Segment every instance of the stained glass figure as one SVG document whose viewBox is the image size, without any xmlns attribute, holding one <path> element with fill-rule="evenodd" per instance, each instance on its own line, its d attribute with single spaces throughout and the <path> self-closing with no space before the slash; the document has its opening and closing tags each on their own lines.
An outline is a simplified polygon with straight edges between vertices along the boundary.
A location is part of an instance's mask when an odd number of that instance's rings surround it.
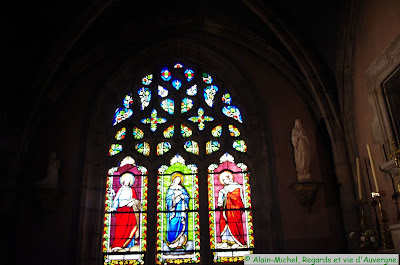
<svg viewBox="0 0 400 265">
<path fill-rule="evenodd" d="M 115 138 L 117 140 L 121 140 L 125 138 L 126 132 L 126 128 L 124 127 L 122 128 L 116 133 Z"/>
<path fill-rule="evenodd" d="M 208 190 L 209 212 L 210 236 L 210 248 L 212 249 L 214 262 L 243 262 L 244 255 L 253 253 L 254 243 L 250 191 L 249 174 L 247 171 L 247 166 L 242 163 L 235 164 L 232 156 L 226 153 L 220 159 L 220 165 L 213 164 L 208 167 Z"/>
<path fill-rule="evenodd" d="M 207 84 L 211 84 L 213 80 L 211 76 L 209 74 L 205 73 L 203 73 L 202 76 L 203 82 Z"/>
<path fill-rule="evenodd" d="M 183 68 L 183 65 L 180 63 L 176 63 L 174 66 L 174 68 L 178 69 Z"/>
<path fill-rule="evenodd" d="M 123 148 L 121 144 L 112 144 L 110 147 L 109 152 L 109 156 L 113 156 L 121 152 Z"/>
<path fill-rule="evenodd" d="M 196 84 L 187 89 L 186 94 L 190 96 L 195 96 L 197 93 L 197 86 Z"/>
<path fill-rule="evenodd" d="M 236 137 L 240 136 L 240 132 L 238 128 L 232 125 L 229 125 L 228 127 L 230 134 L 232 137 Z"/>
<path fill-rule="evenodd" d="M 177 154 L 175 157 L 171 159 L 170 166 L 164 165 L 159 168 L 157 180 L 157 223 L 156 264 L 163 264 L 200 263 L 200 231 L 199 215 L 198 211 L 199 207 L 199 192 L 197 172 L 197 166 L 192 164 L 186 165 L 184 158 Z"/>
<path fill-rule="evenodd" d="M 184 73 L 187 80 L 189 83 L 192 79 L 193 81 L 194 75 L 194 71 L 190 69 L 186 69 Z"/>
<path fill-rule="evenodd" d="M 152 132 L 156 131 L 158 123 L 159 124 L 161 124 L 166 122 L 167 120 L 165 118 L 157 117 L 157 113 L 156 109 L 153 109 L 151 113 L 151 114 L 150 118 L 146 118 L 141 120 L 142 123 L 145 124 L 150 124 L 150 128 Z"/>
<path fill-rule="evenodd" d="M 157 155 L 160 156 L 168 152 L 172 147 L 170 143 L 168 142 L 160 142 L 157 146 Z"/>
<path fill-rule="evenodd" d="M 145 85 L 150 85 L 152 81 L 153 77 L 153 75 L 152 74 L 145 76 L 142 80 L 142 84 Z"/>
<path fill-rule="evenodd" d="M 233 148 L 237 150 L 238 151 L 243 152 L 243 153 L 247 151 L 247 146 L 244 140 L 235 140 L 233 143 Z"/>
<path fill-rule="evenodd" d="M 120 108 L 116 109 L 114 117 L 113 125 L 115 125 L 127 119 L 133 115 L 133 111 L 131 109 L 125 108 Z"/>
<path fill-rule="evenodd" d="M 184 98 L 183 100 L 182 98 L 181 107 L 181 113 L 184 113 L 189 111 L 193 106 L 193 100 L 192 100 L 188 98 Z"/>
<path fill-rule="evenodd" d="M 171 78 L 171 72 L 168 72 L 170 71 L 166 68 L 164 68 L 161 72 L 161 78 L 165 81 L 169 81 Z"/>
<path fill-rule="evenodd" d="M 214 99 L 216 94 L 218 91 L 218 87 L 214 85 L 210 85 L 212 86 L 207 86 L 204 90 L 204 98 L 206 103 L 211 107 L 213 106 Z"/>
<path fill-rule="evenodd" d="M 187 138 L 191 136 L 192 134 L 192 130 L 188 127 L 182 124 L 181 127 L 181 133 L 184 138 Z"/>
<path fill-rule="evenodd" d="M 106 191 L 105 212 L 103 238 L 104 264 L 110 265 L 113 264 L 121 264 L 120 262 L 128 264 L 144 264 L 144 252 L 146 251 L 147 241 L 146 233 L 147 229 L 147 187 L 148 181 L 146 168 L 136 165 L 134 160 L 130 157 L 126 157 L 118 167 L 113 167 L 106 181 Z"/>
<path fill-rule="evenodd" d="M 177 90 L 179 90 L 182 85 L 181 81 L 179 80 L 173 80 L 172 83 L 173 87 Z"/>
<path fill-rule="evenodd" d="M 174 134 L 174 125 L 172 125 L 170 126 L 163 131 L 163 136 L 166 138 L 172 138 Z"/>
<path fill-rule="evenodd" d="M 224 103 L 228 105 L 230 105 L 232 101 L 232 99 L 229 93 L 225 93 L 222 97 L 223 104 Z"/>
<path fill-rule="evenodd" d="M 144 135 L 144 132 L 140 129 L 136 127 L 133 128 L 133 133 L 134 139 L 142 139 Z"/>
<path fill-rule="evenodd" d="M 133 102 L 132 94 L 128 94 L 126 95 L 125 96 L 123 101 L 123 105 L 127 108 L 131 107 L 130 106 Z"/>
<path fill-rule="evenodd" d="M 227 106 L 223 107 L 222 111 L 225 116 L 230 117 L 242 123 L 242 118 L 239 109 L 237 107 L 230 105 L 232 106 Z"/>
<path fill-rule="evenodd" d="M 210 122 L 214 120 L 214 118 L 210 116 L 204 116 L 204 110 L 201 108 L 199 108 L 198 111 L 198 116 L 191 117 L 187 120 L 194 122 L 194 123 L 198 123 L 198 126 L 199 130 L 203 130 L 205 127 L 204 121 L 205 122 Z"/>
<path fill-rule="evenodd" d="M 168 97 L 168 90 L 163 87 L 159 85 L 158 88 L 158 95 L 162 98 L 166 97 L 167 95 Z"/>
<path fill-rule="evenodd" d="M 164 110 L 170 114 L 174 114 L 174 101 L 171 99 L 166 99 L 164 100 L 160 103 L 160 104 L 163 110 Z"/>
<path fill-rule="evenodd" d="M 143 110 L 149 105 L 151 98 L 151 92 L 148 88 L 144 87 L 142 87 L 142 88 L 138 90 L 138 94 L 141 102 L 141 110 Z"/>
<path fill-rule="evenodd" d="M 145 142 L 141 143 L 139 143 L 135 145 L 135 149 L 138 150 L 136 151 L 144 155 L 145 156 L 149 156 L 150 154 L 150 147 L 149 143 Z"/>
<path fill-rule="evenodd" d="M 208 141 L 206 144 L 206 154 L 210 154 L 220 149 L 220 143 L 217 141 Z"/>
<path fill-rule="evenodd" d="M 197 142 L 195 141 L 186 141 L 184 145 L 185 150 L 190 153 L 197 155 L 199 154 L 199 146 Z"/>
<path fill-rule="evenodd" d="M 213 128 L 211 132 L 212 136 L 216 137 L 220 137 L 222 134 L 222 126 L 220 125 L 218 125 L 214 128 Z"/>
</svg>

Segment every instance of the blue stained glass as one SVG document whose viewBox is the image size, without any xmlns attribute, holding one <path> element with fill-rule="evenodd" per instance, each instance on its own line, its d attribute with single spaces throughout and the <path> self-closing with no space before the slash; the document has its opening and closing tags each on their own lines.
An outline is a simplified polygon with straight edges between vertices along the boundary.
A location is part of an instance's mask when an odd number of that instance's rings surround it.
<svg viewBox="0 0 400 265">
<path fill-rule="evenodd" d="M 210 85 L 212 86 L 207 86 L 204 91 L 204 95 L 205 101 L 211 108 L 213 105 L 214 99 L 216 94 L 218 91 L 218 87 L 214 85 Z"/>
<path fill-rule="evenodd" d="M 131 109 L 125 108 L 120 108 L 116 109 L 114 117 L 113 125 L 115 125 L 121 122 L 122 121 L 127 119 L 132 116 L 133 112 Z"/>
<path fill-rule="evenodd" d="M 193 100 L 192 100 L 188 98 L 184 98 L 181 103 L 181 113 L 184 113 L 190 110 L 193 106 Z"/>
<path fill-rule="evenodd" d="M 196 84 L 191 87 L 187 89 L 186 94 L 190 96 L 195 96 L 197 93 L 197 86 Z"/>
<path fill-rule="evenodd" d="M 143 110 L 149 105 L 151 98 L 151 92 L 148 88 L 144 87 L 142 87 L 142 88 L 138 90 L 138 94 L 141 102 L 141 110 Z"/>
<path fill-rule="evenodd" d="M 181 81 L 177 80 L 173 80 L 172 83 L 173 87 L 177 90 L 179 90 L 182 84 Z"/>
<path fill-rule="evenodd" d="M 168 90 L 163 87 L 159 85 L 158 88 L 158 95 L 162 98 L 166 97 L 167 95 L 168 97 Z"/>
<path fill-rule="evenodd" d="M 132 94 L 128 93 L 130 94 L 125 95 L 123 102 L 123 105 L 127 108 L 131 107 L 130 106 L 133 102 Z"/>
<path fill-rule="evenodd" d="M 162 101 L 161 104 L 160 104 L 163 109 L 167 112 L 172 115 L 173 113 L 174 115 L 174 101 L 171 99 L 166 99 Z"/>
<path fill-rule="evenodd" d="M 230 117 L 242 123 L 242 118 L 240 112 L 238 108 L 232 105 L 228 106 L 223 107 L 222 111 L 225 116 Z"/>
<path fill-rule="evenodd" d="M 171 72 L 168 72 L 170 71 L 166 68 L 164 68 L 161 72 L 161 78 L 165 81 L 169 81 L 171 78 Z"/>
<path fill-rule="evenodd" d="M 174 68 L 178 69 L 183 68 L 183 64 L 179 63 L 176 63 L 174 66 Z"/>
<path fill-rule="evenodd" d="M 190 69 L 186 69 L 184 73 L 187 80 L 189 83 L 194 77 L 194 71 Z"/>
</svg>

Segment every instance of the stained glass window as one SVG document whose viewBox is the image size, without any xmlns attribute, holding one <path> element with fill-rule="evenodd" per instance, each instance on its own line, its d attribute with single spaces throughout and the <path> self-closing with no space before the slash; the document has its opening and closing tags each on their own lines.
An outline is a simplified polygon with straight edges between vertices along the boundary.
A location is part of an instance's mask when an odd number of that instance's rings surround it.
<svg viewBox="0 0 400 265">
<path fill-rule="evenodd" d="M 140 129 L 136 127 L 134 128 L 133 129 L 133 133 L 134 139 L 142 139 L 144 135 L 144 132 Z"/>
<path fill-rule="evenodd" d="M 168 142 L 162 142 L 157 145 L 157 154 L 158 156 L 163 155 L 168 152 L 171 148 L 171 144 Z"/>
<path fill-rule="evenodd" d="M 192 134 L 192 130 L 188 127 L 184 125 L 181 125 L 181 133 L 183 137 L 187 138 L 191 136 Z"/>
<path fill-rule="evenodd" d="M 147 248 L 147 188 L 148 184 L 147 171 L 145 167 L 137 165 L 132 157 L 126 157 L 120 163 L 118 167 L 114 167 L 109 170 L 106 182 L 105 216 L 104 220 L 103 237 L 103 242 L 104 264 L 120 264 L 121 260 L 125 264 L 144 264 L 144 254 Z"/>
<path fill-rule="evenodd" d="M 172 138 L 174 134 L 174 125 L 169 126 L 167 129 L 164 130 L 163 135 L 166 138 Z"/>
<path fill-rule="evenodd" d="M 126 128 L 124 127 L 122 128 L 116 133 L 115 138 L 117 140 L 121 140 L 125 138 L 126 132 Z"/>
<path fill-rule="evenodd" d="M 197 173 L 198 171 L 197 166 L 193 164 L 186 165 L 183 157 L 177 154 L 170 160 L 170 166 L 163 165 L 159 168 L 157 181 L 158 185 L 157 190 L 157 239 L 156 248 L 157 252 L 156 263 L 159 264 L 170 263 L 174 264 L 187 263 L 200 263 L 200 239 L 199 204 L 199 190 Z"/>
<path fill-rule="evenodd" d="M 150 154 L 150 147 L 149 143 L 145 142 L 141 142 L 143 143 L 139 143 L 135 145 L 135 148 L 137 151 L 145 156 L 149 156 Z"/>
<path fill-rule="evenodd" d="M 185 150 L 190 153 L 197 155 L 199 154 L 199 146 L 197 142 L 195 141 L 186 141 L 184 145 Z"/>
<path fill-rule="evenodd" d="M 210 244 L 214 262 L 222 262 L 243 261 L 244 255 L 251 254 L 254 247 L 253 226 L 252 219 L 249 176 L 247 166 L 242 163 L 235 164 L 233 157 L 226 152 L 220 159 L 220 164 L 211 164 L 208 168 L 208 194 L 210 230 Z"/>
<path fill-rule="evenodd" d="M 214 128 L 213 128 L 211 132 L 212 136 L 216 137 L 220 137 L 222 134 L 222 127 L 223 126 L 219 125 L 217 126 Z"/>
<path fill-rule="evenodd" d="M 189 111 L 193 106 L 193 100 L 192 100 L 188 98 L 184 98 L 183 100 L 182 98 L 181 109 L 181 113 L 184 113 Z"/>
<path fill-rule="evenodd" d="M 162 109 L 166 111 L 167 112 L 172 115 L 173 113 L 174 115 L 174 101 L 171 99 L 166 99 L 162 101 L 161 104 Z"/>
<path fill-rule="evenodd" d="M 230 125 L 228 126 L 230 134 L 232 137 L 236 137 L 240 136 L 240 132 L 238 128 L 232 125 Z"/>
<path fill-rule="evenodd" d="M 246 118 L 241 111 L 239 102 L 232 102 L 233 91 L 227 91 L 214 74 L 185 62 L 176 62 L 132 80 L 133 87 L 127 91 L 122 91 L 120 97 L 116 102 L 121 105 L 116 109 L 112 125 L 123 124 L 114 128 L 107 147 L 110 162 L 107 179 L 107 191 L 105 208 L 103 250 L 105 264 L 144 264 L 146 260 L 156 260 L 157 264 L 201 263 L 204 258 L 203 264 L 229 262 L 243 262 L 244 255 L 252 253 L 254 246 L 250 194 L 249 171 L 243 163 L 236 163 L 230 154 L 220 155 L 228 151 L 234 152 L 239 162 L 245 156 L 249 162 L 247 149 Z M 157 202 L 152 207 L 151 212 L 156 211 L 157 227 L 147 228 L 147 170 L 141 165 L 150 165 L 155 168 L 159 168 L 157 177 L 149 176 L 149 181 L 153 181 L 151 187 L 157 187 Z M 156 247 L 156 257 L 151 257 L 146 254 L 147 242 L 146 229 L 156 229 L 156 239 L 151 238 L 148 244 Z M 200 258 L 200 233 L 209 236 L 211 249 L 204 250 L 205 255 Z M 205 204 L 201 207 L 208 210 L 208 224 L 203 224 L 200 232 L 199 201 Z M 198 172 L 208 175 L 208 185 L 198 186 Z M 213 163 L 208 168 L 198 167 L 192 163 L 198 160 Z M 199 200 L 199 188 L 208 190 L 208 200 Z M 118 166 L 114 165 L 115 159 L 126 156 Z M 175 135 L 175 126 L 178 131 L 180 125 L 180 133 Z M 134 159 L 127 154 L 134 155 Z"/>
<path fill-rule="evenodd" d="M 197 86 L 196 84 L 187 89 L 186 94 L 190 96 L 195 96 L 197 93 Z"/>
<path fill-rule="evenodd" d="M 208 141 L 206 144 L 206 154 L 210 154 L 220 149 L 220 143 L 217 141 Z"/>
</svg>

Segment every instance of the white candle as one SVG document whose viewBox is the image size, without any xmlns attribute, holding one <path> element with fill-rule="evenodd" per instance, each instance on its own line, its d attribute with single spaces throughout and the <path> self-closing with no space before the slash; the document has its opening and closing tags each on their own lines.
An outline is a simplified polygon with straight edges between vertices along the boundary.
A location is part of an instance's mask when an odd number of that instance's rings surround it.
<svg viewBox="0 0 400 265">
<path fill-rule="evenodd" d="M 371 152 L 369 144 L 366 145 L 367 149 L 369 158 L 371 166 L 372 173 L 375 185 L 376 190 L 378 193 L 379 189 L 379 188 L 376 175 L 374 166 L 374 162 L 373 161 Z"/>
<path fill-rule="evenodd" d="M 362 197 L 362 189 L 361 185 L 360 168 L 360 164 L 358 156 L 356 159 L 357 178 L 358 180 L 358 192 L 359 198 L 361 201 Z"/>
</svg>

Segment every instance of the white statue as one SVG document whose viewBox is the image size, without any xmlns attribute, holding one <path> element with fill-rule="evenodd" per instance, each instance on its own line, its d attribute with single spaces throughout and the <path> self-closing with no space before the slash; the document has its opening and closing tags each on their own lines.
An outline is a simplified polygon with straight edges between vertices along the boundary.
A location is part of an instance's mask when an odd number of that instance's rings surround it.
<svg viewBox="0 0 400 265">
<path fill-rule="evenodd" d="M 297 176 L 297 182 L 303 182 L 310 181 L 311 177 L 309 167 L 310 169 L 310 143 L 307 137 L 306 133 L 301 124 L 301 119 L 296 119 L 294 128 L 292 130 L 291 140 L 294 147 L 294 153 L 296 166 Z"/>
</svg>

